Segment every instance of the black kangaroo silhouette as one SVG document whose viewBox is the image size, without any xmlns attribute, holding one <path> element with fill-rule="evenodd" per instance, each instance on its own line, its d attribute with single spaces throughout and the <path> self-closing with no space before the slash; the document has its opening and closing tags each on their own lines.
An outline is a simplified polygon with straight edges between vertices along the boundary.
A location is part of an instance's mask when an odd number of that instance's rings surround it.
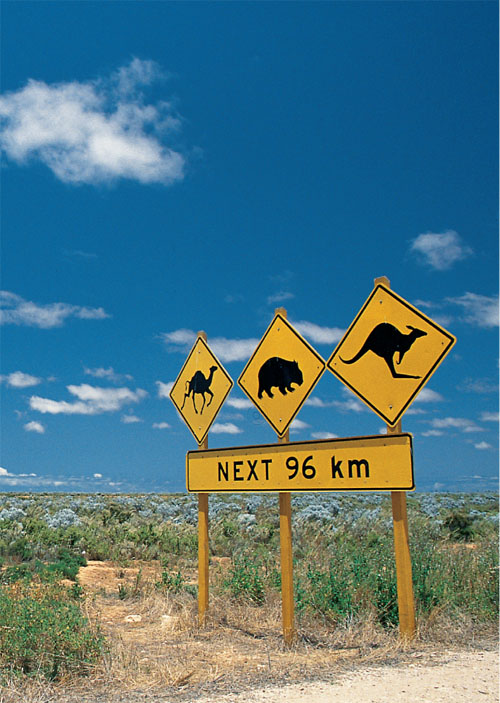
<svg viewBox="0 0 500 703">
<path fill-rule="evenodd" d="M 347 364 L 351 364 L 357 361 L 369 351 L 373 352 L 380 357 L 384 359 L 391 373 L 394 378 L 411 378 L 416 379 L 421 377 L 419 376 L 399 373 L 395 370 L 393 358 L 395 353 L 399 351 L 399 360 L 396 362 L 400 365 L 405 354 L 419 337 L 426 336 L 427 333 L 411 326 L 407 325 L 410 332 L 406 334 L 399 331 L 396 327 L 389 323 L 380 323 L 371 331 L 363 345 L 356 355 L 351 360 L 345 360 L 340 357 L 341 361 Z"/>
<path fill-rule="evenodd" d="M 214 372 L 219 368 L 216 366 L 210 367 L 208 378 L 203 373 L 198 370 L 189 381 L 186 381 L 186 389 L 181 410 L 183 409 L 186 398 L 192 395 L 192 400 L 195 413 L 198 413 L 195 402 L 195 395 L 200 393 L 203 397 L 203 404 L 199 414 L 203 414 L 206 399 L 204 394 L 208 393 L 210 397 L 207 408 L 213 400 L 213 394 L 210 388 Z"/>
</svg>

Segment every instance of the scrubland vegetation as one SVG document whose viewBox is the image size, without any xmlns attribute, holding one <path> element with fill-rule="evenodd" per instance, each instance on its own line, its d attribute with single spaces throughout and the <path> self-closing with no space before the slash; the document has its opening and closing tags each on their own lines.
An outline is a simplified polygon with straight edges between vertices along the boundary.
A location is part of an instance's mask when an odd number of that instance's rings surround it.
<svg viewBox="0 0 500 703">
<path fill-rule="evenodd" d="M 0 500 L 0 683 L 36 677 L 54 681 L 91 674 L 112 665 L 113 644 L 103 631 L 90 595 L 79 583 L 78 570 L 89 561 L 108 561 L 121 570 L 139 562 L 156 564 L 154 581 L 145 582 L 139 569 L 133 582 L 122 582 L 114 593 L 106 594 L 108 604 L 151 598 L 169 603 L 169 612 L 181 611 L 196 631 L 197 497 L 184 495 L 1 495 Z M 359 632 L 369 623 L 372 633 L 396 637 L 398 617 L 390 496 L 381 494 L 305 494 L 292 497 L 296 615 L 299 638 L 311 645 L 320 632 Z M 408 506 L 414 589 L 420 641 L 458 640 L 495 633 L 498 609 L 498 494 L 409 494 Z M 211 496 L 210 503 L 211 598 L 218 603 L 211 620 L 212 628 L 227 620 L 227 613 L 236 610 L 249 629 L 255 616 L 276 620 L 280 594 L 278 497 L 270 495 Z"/>
</svg>

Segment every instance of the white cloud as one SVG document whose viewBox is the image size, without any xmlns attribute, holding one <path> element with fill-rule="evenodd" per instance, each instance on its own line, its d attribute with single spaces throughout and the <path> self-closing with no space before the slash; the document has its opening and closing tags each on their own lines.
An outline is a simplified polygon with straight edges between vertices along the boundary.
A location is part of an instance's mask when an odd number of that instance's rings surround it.
<svg viewBox="0 0 500 703">
<path fill-rule="evenodd" d="M 21 490 L 32 490 L 41 489 L 46 491 L 57 490 L 63 490 L 67 492 L 87 492 L 94 491 L 96 487 L 96 480 L 104 479 L 102 474 L 96 473 L 92 476 L 39 476 L 35 473 L 24 473 L 16 474 L 9 472 L 0 470 L 0 484 L 10 489 Z M 99 490 L 113 490 L 123 484 L 117 483 L 113 483 L 105 479 L 99 485 Z"/>
<path fill-rule="evenodd" d="M 457 429 L 467 433 L 478 432 L 485 431 L 471 420 L 465 418 L 447 417 L 445 418 L 436 418 L 430 421 L 433 428 L 438 429 Z"/>
<path fill-rule="evenodd" d="M 190 349 L 196 340 L 197 335 L 194 331 L 182 328 L 169 333 L 165 333 L 161 335 L 167 346 L 180 347 L 182 351 Z M 180 351 L 174 348 L 173 351 Z"/>
<path fill-rule="evenodd" d="M 310 425 L 303 421 L 299 419 L 294 419 L 290 425 L 290 429 L 291 433 L 297 432 L 306 429 L 310 427 Z"/>
<path fill-rule="evenodd" d="M 143 422 L 143 420 L 137 416 L 132 414 L 128 414 L 130 415 L 125 415 L 121 417 L 121 422 L 125 424 L 132 424 L 139 423 Z"/>
<path fill-rule="evenodd" d="M 295 296 L 293 293 L 285 291 L 280 291 L 267 297 L 267 301 L 268 305 L 281 303 L 294 298 Z"/>
<path fill-rule="evenodd" d="M 428 388 L 423 388 L 418 394 L 413 402 L 421 402 L 425 403 L 432 402 L 440 402 L 444 400 L 443 396 L 439 394 L 439 393 Z"/>
<path fill-rule="evenodd" d="M 225 419 L 230 420 L 240 421 L 245 419 L 244 415 L 240 413 L 233 413 L 225 412 L 224 415 Z"/>
<path fill-rule="evenodd" d="M 252 354 L 259 342 L 257 339 L 230 339 L 222 337 L 217 337 L 208 339 L 209 346 L 217 358 L 223 362 L 242 361 L 246 361 Z M 165 343 L 168 351 L 185 353 L 189 352 L 197 337 L 194 331 L 186 329 L 181 329 L 168 333 L 163 333 L 161 337 Z"/>
<path fill-rule="evenodd" d="M 25 479 L 32 479 L 38 475 L 34 473 L 26 474 L 27 473 L 15 474 L 10 472 L 6 469 L 0 466 L 0 480 L 4 480 L 8 485 L 12 485 L 18 478 Z"/>
<path fill-rule="evenodd" d="M 429 301 L 421 299 L 416 299 L 415 301 L 414 299 L 414 304 L 417 308 L 422 309 L 420 308 L 427 309 L 433 309 L 437 307 L 440 307 L 440 305 L 433 302 L 434 301 Z"/>
<path fill-rule="evenodd" d="M 116 373 L 112 367 L 106 368 L 101 367 L 93 369 L 87 368 L 85 366 L 84 371 L 85 375 L 90 375 L 96 378 L 103 378 L 111 382 L 120 382 L 124 380 L 133 380 L 132 376 L 128 374 L 120 374 Z"/>
<path fill-rule="evenodd" d="M 444 432 L 440 430 L 427 430 L 429 431 L 421 432 L 422 436 L 427 437 L 436 437 L 443 436 Z"/>
<path fill-rule="evenodd" d="M 466 378 L 460 386 L 458 386 L 458 390 L 463 390 L 467 392 L 477 393 L 479 394 L 498 393 L 498 384 L 487 378 Z"/>
<path fill-rule="evenodd" d="M 249 399 L 239 398 L 229 398 L 226 402 L 227 405 L 236 409 L 249 409 L 255 406 Z"/>
<path fill-rule="evenodd" d="M 209 338 L 208 343 L 213 352 L 222 362 L 247 361 L 252 355 L 260 340 L 255 338 L 239 339 L 231 339 L 223 337 Z M 293 324 L 297 331 L 310 341 L 314 343 L 331 345 L 339 341 L 344 334 L 344 330 L 338 328 L 322 327 L 314 323 L 301 321 Z M 188 353 L 196 341 L 197 335 L 193 330 L 184 328 L 160 335 L 167 347 L 167 351 Z"/>
<path fill-rule="evenodd" d="M 127 95 L 134 92 L 138 85 L 148 85 L 152 83 L 160 77 L 161 73 L 157 64 L 153 61 L 142 60 L 134 58 L 129 65 L 124 66 L 119 69 L 113 77 L 118 82 L 118 92 L 123 95 Z"/>
<path fill-rule="evenodd" d="M 181 154 L 164 144 L 165 135 L 179 129 L 180 121 L 174 114 L 171 104 L 165 101 L 146 104 L 139 87 L 150 84 L 162 75 L 155 62 L 135 59 L 128 65 L 121 68 L 107 80 L 51 84 L 30 79 L 24 88 L 4 94 L 0 99 L 0 116 L 3 126 L 0 136 L 0 145 L 8 158 L 20 165 L 36 158 L 49 167 L 60 180 L 74 184 L 110 182 L 120 178 L 128 178 L 144 183 L 159 183 L 168 184 L 182 179 L 185 160 Z"/>
<path fill-rule="evenodd" d="M 335 434 L 330 432 L 313 432 L 311 435 L 313 439 L 334 439 L 338 437 L 339 436 Z"/>
<path fill-rule="evenodd" d="M 19 371 L 17 371 L 10 374 L 0 376 L 0 381 L 4 381 L 8 386 L 18 388 L 22 388 L 31 387 L 37 385 L 41 383 L 42 379 Z"/>
<path fill-rule="evenodd" d="M 481 413 L 480 419 L 483 421 L 490 422 L 494 422 L 498 423 L 500 418 L 499 413 L 497 412 L 490 412 L 486 411 Z"/>
<path fill-rule="evenodd" d="M 293 325 L 297 331 L 309 341 L 319 344 L 323 344 L 327 345 L 336 344 L 343 336 L 346 330 L 335 327 L 323 327 L 311 322 L 304 321 L 293 322 Z"/>
<path fill-rule="evenodd" d="M 474 250 L 462 243 L 461 239 L 457 232 L 452 230 L 448 230 L 442 233 L 434 233 L 430 232 L 418 235 L 412 242 L 410 249 L 412 252 L 416 252 L 422 262 L 434 269 L 442 271 L 449 269 L 457 262 L 471 255 Z"/>
<path fill-rule="evenodd" d="M 153 423 L 152 427 L 156 429 L 169 429 L 171 426 L 166 422 L 160 422 L 158 423 Z"/>
<path fill-rule="evenodd" d="M 10 324 L 23 325 L 47 329 L 61 326 L 70 317 L 75 317 L 81 319 L 104 319 L 110 317 L 102 308 L 90 308 L 63 303 L 37 304 L 33 302 L 24 300 L 21 296 L 7 291 L 0 291 L 0 324 Z"/>
<path fill-rule="evenodd" d="M 214 353 L 222 362 L 247 361 L 253 353 L 259 342 L 257 339 L 229 339 L 221 337 L 215 338 L 209 340 L 209 344 Z"/>
<path fill-rule="evenodd" d="M 499 304 L 498 297 L 490 297 L 473 293 L 467 292 L 463 295 L 455 298 L 446 298 L 447 302 L 460 306 L 464 312 L 464 321 L 473 325 L 480 327 L 489 328 L 498 327 L 499 323 Z"/>
<path fill-rule="evenodd" d="M 218 434 L 229 434 L 233 435 L 242 433 L 242 430 L 233 423 L 216 423 L 211 427 L 211 432 Z"/>
<path fill-rule="evenodd" d="M 106 412 L 112 412 L 120 410 L 125 405 L 131 403 L 137 403 L 147 396 L 147 392 L 141 389 L 134 391 L 127 388 L 106 388 L 94 387 L 87 384 L 83 384 L 79 386 L 71 385 L 67 386 L 68 391 L 78 399 L 72 402 L 64 401 L 57 401 L 37 396 L 32 396 L 29 401 L 31 409 L 42 413 L 55 414 L 69 414 L 94 415 Z"/>
<path fill-rule="evenodd" d="M 362 412 L 366 410 L 366 406 L 364 406 L 361 402 L 354 398 L 348 398 L 344 401 L 332 401 L 333 405 L 343 411 Z"/>
<path fill-rule="evenodd" d="M 169 394 L 174 384 L 174 382 L 170 382 L 166 383 L 160 381 L 156 381 L 156 384 L 158 388 L 158 397 L 161 398 L 165 398 L 169 399 Z"/>
<path fill-rule="evenodd" d="M 45 434 L 45 428 L 41 423 L 34 421 L 33 421 L 26 423 L 24 426 L 25 431 L 29 432 L 33 432 L 41 434 Z"/>
<path fill-rule="evenodd" d="M 63 252 L 65 256 L 70 257 L 74 257 L 80 259 L 86 260 L 97 259 L 98 255 L 94 253 L 81 250 L 64 250 Z"/>
<path fill-rule="evenodd" d="M 492 445 L 484 441 L 481 442 L 473 445 L 475 448 L 479 450 L 485 450 L 492 449 Z"/>
<path fill-rule="evenodd" d="M 312 407 L 323 408 L 332 407 L 335 405 L 335 401 L 326 401 L 316 396 L 311 396 L 305 401 L 305 405 Z"/>
</svg>

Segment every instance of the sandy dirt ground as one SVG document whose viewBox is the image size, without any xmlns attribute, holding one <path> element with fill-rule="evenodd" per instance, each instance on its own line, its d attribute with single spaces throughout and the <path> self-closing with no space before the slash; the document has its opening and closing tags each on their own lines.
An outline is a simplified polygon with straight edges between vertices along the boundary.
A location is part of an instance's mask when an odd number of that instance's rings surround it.
<svg viewBox="0 0 500 703">
<path fill-rule="evenodd" d="M 385 666 L 364 669 L 341 675 L 338 681 L 330 683 L 311 683 L 295 684 L 284 687 L 270 687 L 250 692 L 197 699 L 197 703 L 267 703 L 282 701 L 288 703 L 387 703 L 395 701 L 405 703 L 499 703 L 499 684 L 498 651 L 460 653 L 448 652 L 440 660 L 425 664 L 408 664 L 400 666 Z"/>
<path fill-rule="evenodd" d="M 163 661 L 156 652 L 165 653 L 165 643 L 169 643 L 175 657 L 168 663 L 172 670 L 162 683 L 166 684 L 177 666 L 180 672 L 174 693 L 166 687 L 150 688 L 137 680 L 135 690 L 81 692 L 73 697 L 54 699 L 66 703 L 147 703 L 192 703 L 318 703 L 499 703 L 499 682 L 498 651 L 492 651 L 490 643 L 482 648 L 472 648 L 468 651 L 434 650 L 428 647 L 408 653 L 402 662 L 355 662 L 362 655 L 359 648 L 351 647 L 344 651 L 303 647 L 288 652 L 270 644 L 268 623 L 259 623 L 269 638 L 256 638 L 236 628 L 220 627 L 205 634 L 180 628 L 178 616 L 155 610 L 160 602 L 121 600 L 111 596 L 123 585 L 132 592 L 139 573 L 143 582 L 158 580 L 160 564 L 146 563 L 129 568 L 120 568 L 110 563 L 90 561 L 88 566 L 80 570 L 80 582 L 91 593 L 95 594 L 100 605 L 102 626 L 105 632 L 125 645 L 124 676 L 131 667 L 150 666 L 159 670 Z M 273 666 L 291 679 L 280 685 L 267 683 L 262 679 L 270 652 Z M 237 674 L 252 671 L 256 686 L 251 689 L 251 682 L 241 683 Z M 211 656 L 215 662 L 224 660 L 224 666 L 214 667 Z M 327 660 L 333 653 L 332 668 L 328 667 Z M 234 678 L 234 693 L 231 693 L 230 678 Z M 204 682 L 215 687 L 202 690 Z M 199 669 L 200 676 L 190 675 Z M 317 680 L 312 682 L 315 673 Z"/>
</svg>

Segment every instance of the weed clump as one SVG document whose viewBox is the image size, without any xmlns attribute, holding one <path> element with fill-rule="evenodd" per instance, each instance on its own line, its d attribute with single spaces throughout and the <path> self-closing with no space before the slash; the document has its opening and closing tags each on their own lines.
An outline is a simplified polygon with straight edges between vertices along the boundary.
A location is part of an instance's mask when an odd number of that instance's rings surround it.
<svg viewBox="0 0 500 703">
<path fill-rule="evenodd" d="M 67 674 L 89 674 L 103 653 L 103 639 L 99 631 L 83 615 L 80 608 L 80 594 L 77 589 L 71 589 L 54 582 L 45 582 L 36 576 L 30 580 L 22 579 L 0 585 L 0 680 L 16 676 L 40 676 L 49 680 L 55 680 Z"/>
</svg>

